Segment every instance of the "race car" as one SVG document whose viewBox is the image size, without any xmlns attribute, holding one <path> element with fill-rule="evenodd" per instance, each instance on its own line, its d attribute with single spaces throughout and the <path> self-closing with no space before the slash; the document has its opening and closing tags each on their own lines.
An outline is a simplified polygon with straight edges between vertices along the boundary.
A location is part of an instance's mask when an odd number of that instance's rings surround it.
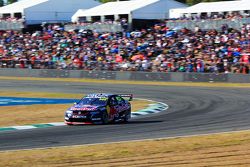
<svg viewBox="0 0 250 167">
<path fill-rule="evenodd" d="M 65 112 L 65 122 L 67 125 L 90 124 L 107 124 L 113 122 L 128 122 L 128 121 L 131 117 L 131 105 L 129 101 L 131 101 L 133 97 L 133 95 L 129 94 L 108 94 L 100 93 L 98 94 L 90 94 L 84 97 L 78 102 L 76 103 Z"/>
</svg>

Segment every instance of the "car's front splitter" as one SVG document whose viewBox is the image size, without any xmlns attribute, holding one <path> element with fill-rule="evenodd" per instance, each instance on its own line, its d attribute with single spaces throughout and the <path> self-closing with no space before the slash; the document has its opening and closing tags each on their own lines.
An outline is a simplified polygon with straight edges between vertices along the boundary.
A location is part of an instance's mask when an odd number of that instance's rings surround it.
<svg viewBox="0 0 250 167">
<path fill-rule="evenodd" d="M 90 125 L 94 123 L 90 122 L 71 122 L 65 121 L 65 124 L 70 125 Z"/>
</svg>

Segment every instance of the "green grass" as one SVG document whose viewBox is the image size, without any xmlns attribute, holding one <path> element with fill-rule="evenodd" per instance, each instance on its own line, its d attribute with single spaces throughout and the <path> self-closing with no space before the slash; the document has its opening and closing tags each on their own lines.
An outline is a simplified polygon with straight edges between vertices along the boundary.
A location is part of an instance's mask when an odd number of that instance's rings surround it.
<svg viewBox="0 0 250 167">
<path fill-rule="evenodd" d="M 80 166 L 94 167 L 97 166 L 103 167 L 118 166 L 126 167 L 125 166 L 141 167 L 148 166 L 168 166 L 166 167 L 179 166 L 197 167 L 204 166 L 236 166 L 245 167 L 250 166 L 250 131 L 242 131 L 244 132 L 239 132 L 188 137 L 182 137 L 170 139 L 151 140 L 143 141 L 126 142 L 109 144 L 74 146 L 29 150 L 12 151 L 0 152 L 0 160 L 2 166 L 49 166 L 53 167 Z"/>
</svg>

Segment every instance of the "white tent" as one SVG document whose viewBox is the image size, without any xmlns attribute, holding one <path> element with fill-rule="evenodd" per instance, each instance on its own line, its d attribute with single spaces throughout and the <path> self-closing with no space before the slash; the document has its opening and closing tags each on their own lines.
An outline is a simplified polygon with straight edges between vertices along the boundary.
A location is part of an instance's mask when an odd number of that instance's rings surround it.
<svg viewBox="0 0 250 167">
<path fill-rule="evenodd" d="M 7 5 L 0 8 L 0 13 L 7 13 L 5 14 L 14 12 L 16 13 L 18 12 L 23 13 L 24 9 L 27 8 L 32 7 L 32 6 L 48 1 L 46 0 L 37 0 L 33 1 L 24 0 L 20 1 L 19 2 Z"/>
<path fill-rule="evenodd" d="M 72 20 L 73 22 L 77 21 L 77 18 L 84 17 L 85 17 L 89 18 L 94 16 L 98 16 L 102 18 L 106 16 L 114 16 L 114 18 L 119 18 L 119 15 L 129 15 L 129 19 L 164 19 L 168 18 L 169 14 L 168 13 L 169 9 L 173 8 L 182 7 L 186 6 L 186 5 L 173 0 L 133 0 L 129 1 L 125 1 L 113 2 L 106 3 L 96 7 L 86 10 L 79 10 L 74 16 L 73 14 Z"/>
<path fill-rule="evenodd" d="M 228 1 L 214 2 L 200 3 L 196 5 L 192 6 L 188 8 L 187 8 L 185 12 L 192 13 L 203 13 L 220 12 L 237 11 L 239 11 L 250 10 L 250 1 L 248 0 L 242 0 L 238 1 L 238 0 L 236 1 Z"/>
<path fill-rule="evenodd" d="M 102 4 L 97 1 L 93 0 L 22 0 L 17 2 L 0 8 L 0 15 L 5 16 L 9 16 L 13 17 L 17 16 L 17 15 L 25 18 L 26 24 L 39 24 L 43 22 L 67 22 L 71 21 L 71 16 L 80 8 L 84 9 L 88 9 Z"/>
<path fill-rule="evenodd" d="M 237 0 L 233 1 L 229 1 L 211 2 L 206 2 L 197 4 L 187 8 L 183 10 L 181 10 L 181 14 L 192 14 L 209 13 L 217 12 L 220 13 L 225 12 L 242 11 L 249 11 L 250 9 L 250 0 Z"/>
</svg>

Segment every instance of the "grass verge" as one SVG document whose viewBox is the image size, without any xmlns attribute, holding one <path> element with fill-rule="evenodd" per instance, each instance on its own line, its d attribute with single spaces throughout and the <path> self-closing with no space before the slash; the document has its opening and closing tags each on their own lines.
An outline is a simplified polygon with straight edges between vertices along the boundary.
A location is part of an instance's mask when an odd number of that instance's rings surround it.
<svg viewBox="0 0 250 167">
<path fill-rule="evenodd" d="M 77 94 L 63 93 L 47 92 L 29 92 L 13 91 L 10 90 L 6 91 L 2 91 L 0 92 L 0 96 L 7 97 L 18 97 L 35 98 L 69 98 L 78 99 L 83 97 L 83 94 Z"/>
<path fill-rule="evenodd" d="M 245 131 L 243 132 L 239 132 L 223 134 L 218 134 L 202 136 L 190 137 L 171 139 L 163 139 L 150 141 L 132 142 L 92 145 L 78 146 L 32 150 L 3 152 L 0 152 L 0 157 L 1 165 L 6 166 L 46 166 L 57 167 L 76 166 L 93 167 L 98 166 L 102 167 L 119 166 L 141 167 L 152 166 L 186 166 L 190 167 L 211 166 L 250 166 L 250 131 Z"/>
<path fill-rule="evenodd" d="M 174 86 L 201 87 L 227 87 L 246 88 L 250 88 L 250 84 L 248 83 L 217 83 L 211 82 L 211 83 L 191 82 L 171 82 L 143 81 L 134 81 L 114 80 L 100 80 L 94 79 L 80 78 L 82 79 L 76 78 L 41 78 L 21 77 L 5 77 L 1 76 L 0 79 L 1 80 L 16 80 L 35 81 L 45 81 L 64 82 L 77 82 L 96 83 L 115 84 L 124 84 L 143 85 L 148 85 L 167 86 Z"/>
</svg>

